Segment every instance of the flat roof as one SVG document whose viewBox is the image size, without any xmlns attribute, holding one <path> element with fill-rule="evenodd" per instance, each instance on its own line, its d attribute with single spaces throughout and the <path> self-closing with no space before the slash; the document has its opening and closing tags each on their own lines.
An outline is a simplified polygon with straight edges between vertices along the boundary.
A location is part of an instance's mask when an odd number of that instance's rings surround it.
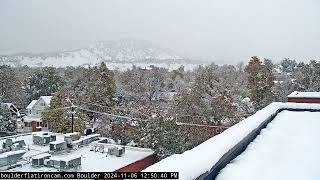
<svg viewBox="0 0 320 180">
<path fill-rule="evenodd" d="M 302 111 L 320 111 L 320 104 L 304 103 L 288 103 L 274 102 L 247 118 L 243 120 L 219 134 L 202 143 L 196 147 L 181 154 L 175 154 L 164 159 L 159 162 L 154 164 L 142 171 L 147 172 L 165 172 L 169 171 L 174 172 L 179 172 L 179 178 L 184 179 L 196 179 L 199 177 L 206 177 L 208 174 L 215 178 L 215 173 L 224 167 L 223 163 L 230 163 L 227 158 L 234 155 L 237 156 L 239 149 L 252 134 L 280 112 L 285 110 Z M 298 128 L 305 128 L 308 122 L 305 118 Z M 300 145 L 305 145 L 304 140 Z M 268 170 L 265 170 L 264 175 Z M 291 148 L 298 148 L 294 146 Z M 295 130 L 299 132 L 299 129 Z M 300 163 L 298 160 L 296 163 Z M 195 172 L 195 166 L 197 170 Z"/>
<path fill-rule="evenodd" d="M 104 153 L 90 151 L 90 146 L 97 144 L 103 144 L 107 147 L 110 146 L 116 146 L 118 145 L 99 143 L 95 141 L 88 145 L 78 148 L 80 149 L 74 150 L 61 154 L 51 154 L 52 159 L 62 159 L 66 160 L 75 157 L 81 157 L 81 167 L 76 171 L 89 172 L 95 172 L 93 171 L 102 172 L 109 172 L 115 171 L 126 166 L 135 162 L 143 159 L 155 153 L 153 150 L 145 148 L 140 148 L 125 146 L 125 153 L 120 157 L 118 157 Z M 26 153 L 22 156 L 23 160 L 19 161 L 22 165 L 22 167 L 16 167 L 7 171 L 16 171 L 29 172 L 33 171 L 38 172 L 57 172 L 58 169 L 51 167 L 40 167 L 34 168 L 31 164 L 27 162 L 27 159 L 34 157 L 40 157 L 44 154 L 49 152 L 49 145 L 42 146 L 33 144 L 32 134 L 29 133 L 24 135 L 16 136 L 11 136 L 11 139 L 16 140 L 25 140 L 26 146 Z M 56 134 L 57 141 L 62 141 L 64 138 L 64 134 Z M 5 137 L 0 140 L 0 147 L 3 142 L 5 142 Z M 87 136 L 83 136 L 81 138 L 83 139 Z M 106 138 L 102 137 L 98 140 Z M 107 151 L 106 147 L 105 151 Z"/>
<path fill-rule="evenodd" d="M 320 177 L 319 165 L 320 159 L 320 146 L 319 142 L 320 132 L 320 112 L 301 111 L 299 112 L 285 110 L 277 114 L 277 115 L 257 137 L 247 146 L 246 150 L 233 160 L 224 168 L 220 172 L 216 179 L 217 180 L 229 180 L 240 179 L 253 180 L 288 179 L 292 180 L 309 179 L 316 179 Z"/>
<path fill-rule="evenodd" d="M 320 98 L 320 92 L 301 92 L 295 91 L 293 92 L 286 97 L 290 98 Z"/>
</svg>

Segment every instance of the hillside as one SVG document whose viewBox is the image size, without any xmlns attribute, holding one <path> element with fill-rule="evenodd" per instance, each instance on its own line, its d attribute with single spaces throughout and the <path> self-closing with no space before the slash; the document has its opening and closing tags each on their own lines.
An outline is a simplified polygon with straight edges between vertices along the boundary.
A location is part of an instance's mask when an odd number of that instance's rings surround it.
<svg viewBox="0 0 320 180">
<path fill-rule="evenodd" d="M 73 50 L 57 52 L 43 53 L 38 54 L 24 53 L 9 55 L 4 55 L 0 56 L 0 63 L 3 64 L 37 66 L 50 66 L 59 67 L 72 66 L 93 65 L 102 62 L 106 62 L 111 69 L 124 69 L 129 68 L 133 65 L 144 67 L 155 65 L 161 67 L 166 67 L 170 69 L 176 68 L 182 65 L 188 66 L 196 66 L 194 64 L 170 50 L 164 49 L 147 41 L 141 40 L 134 40 L 109 41 L 102 41 L 92 44 L 87 47 Z"/>
</svg>

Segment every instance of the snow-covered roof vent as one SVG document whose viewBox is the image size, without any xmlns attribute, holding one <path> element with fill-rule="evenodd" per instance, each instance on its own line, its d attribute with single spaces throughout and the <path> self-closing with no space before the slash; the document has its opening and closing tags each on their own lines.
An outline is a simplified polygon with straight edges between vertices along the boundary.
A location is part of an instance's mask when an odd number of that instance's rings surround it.
<svg viewBox="0 0 320 180">
<path fill-rule="evenodd" d="M 288 102 L 303 103 L 320 103 L 320 92 L 301 92 L 295 91 L 291 93 L 291 94 L 287 96 L 288 98 Z"/>
</svg>

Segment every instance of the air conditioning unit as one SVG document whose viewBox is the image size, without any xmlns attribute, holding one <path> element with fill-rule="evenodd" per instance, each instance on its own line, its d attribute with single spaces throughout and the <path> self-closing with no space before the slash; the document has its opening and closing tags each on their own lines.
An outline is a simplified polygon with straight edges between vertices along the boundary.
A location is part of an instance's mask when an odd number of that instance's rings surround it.
<svg viewBox="0 0 320 180">
<path fill-rule="evenodd" d="M 45 153 L 44 154 L 40 154 L 32 157 L 32 165 L 35 166 L 40 167 L 46 164 L 43 162 L 51 157 L 51 154 Z"/>
<path fill-rule="evenodd" d="M 125 148 L 123 147 L 114 146 L 109 148 L 108 149 L 108 154 L 117 156 L 118 157 L 122 156 L 125 152 Z"/>
<path fill-rule="evenodd" d="M 54 142 L 50 142 L 50 147 L 49 152 L 51 153 L 55 153 L 53 154 L 57 153 L 61 153 L 64 152 L 67 148 L 67 143 L 64 141 L 52 141 Z"/>
<path fill-rule="evenodd" d="M 98 152 L 103 153 L 104 153 L 104 145 L 100 144 L 98 147 Z"/>
<path fill-rule="evenodd" d="M 47 133 L 37 133 L 33 134 L 33 143 L 37 145 L 45 145 L 50 143 L 51 142 L 56 140 L 56 135 Z"/>
<path fill-rule="evenodd" d="M 51 167 L 53 166 L 53 162 L 49 159 L 44 159 L 44 166 Z"/>
<path fill-rule="evenodd" d="M 53 167 L 57 168 L 58 169 L 63 170 L 77 167 L 81 165 L 81 157 L 64 157 L 60 159 L 55 158 L 50 160 L 53 162 Z"/>
</svg>

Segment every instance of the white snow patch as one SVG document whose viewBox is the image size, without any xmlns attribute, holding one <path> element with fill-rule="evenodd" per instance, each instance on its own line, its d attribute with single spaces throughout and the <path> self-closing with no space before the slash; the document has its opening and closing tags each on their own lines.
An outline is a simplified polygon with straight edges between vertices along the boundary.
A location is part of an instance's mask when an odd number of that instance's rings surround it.
<svg viewBox="0 0 320 180">
<path fill-rule="evenodd" d="M 290 98 L 320 98 L 320 92 L 301 92 L 295 91 L 293 92 L 289 95 L 287 96 Z"/>
<path fill-rule="evenodd" d="M 288 179 L 292 180 L 309 179 L 316 179 L 320 177 L 320 172 L 318 166 L 320 159 L 319 153 L 320 149 L 319 141 L 320 135 L 319 126 L 320 128 L 320 112 L 304 112 L 282 111 L 275 118 L 249 145 L 246 150 L 224 168 L 216 178 L 218 180 L 253 180 Z"/>
</svg>

